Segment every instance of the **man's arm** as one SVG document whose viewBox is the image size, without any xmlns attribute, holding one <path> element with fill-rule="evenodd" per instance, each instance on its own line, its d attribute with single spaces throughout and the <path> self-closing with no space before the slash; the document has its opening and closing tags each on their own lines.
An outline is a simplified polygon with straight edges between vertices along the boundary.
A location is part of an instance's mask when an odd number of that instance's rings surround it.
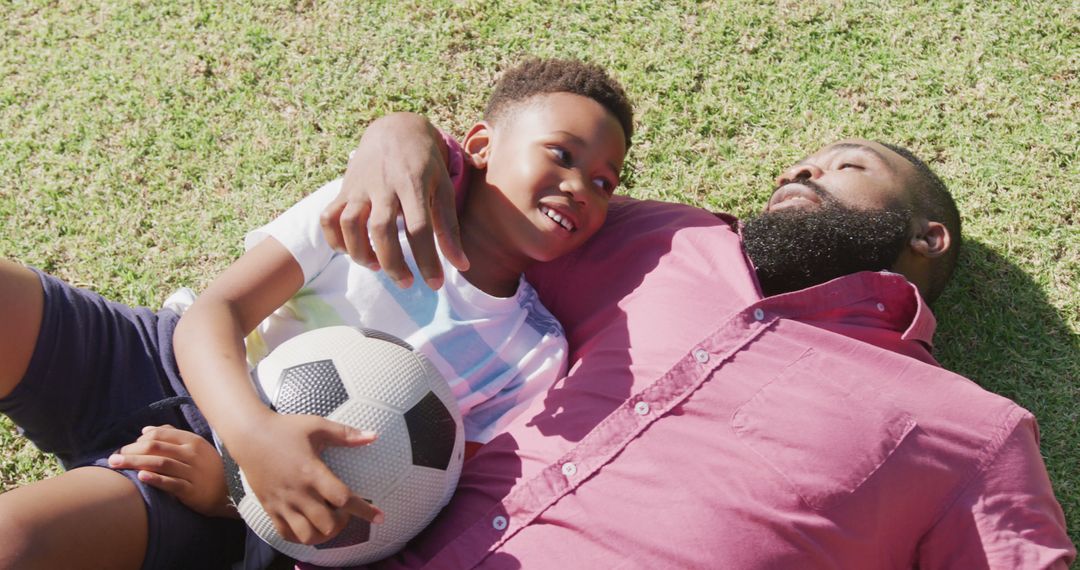
<svg viewBox="0 0 1080 570">
<path fill-rule="evenodd" d="M 440 133 L 423 117 L 408 113 L 396 113 L 378 119 L 369 126 L 349 161 L 341 191 L 322 213 L 320 220 L 327 242 L 335 249 L 347 252 L 357 262 L 374 269 L 381 268 L 402 287 L 411 286 L 413 275 L 404 260 L 397 235 L 396 219 L 399 214 L 404 216 L 408 238 L 422 276 L 431 288 L 436 289 L 443 284 L 442 268 L 435 246 L 436 238 L 444 255 L 456 267 L 464 271 L 470 266 L 461 246 L 453 186 L 447 171 L 447 148 Z"/>
<path fill-rule="evenodd" d="M 922 540 L 919 550 L 918 567 L 925 570 L 952 568 L 996 568 L 1066 569 L 1077 553 L 1067 535 L 1062 510 L 1055 498 L 1039 449 L 1037 429 L 1034 419 L 1029 413 L 1016 427 L 996 454 Z"/>
</svg>

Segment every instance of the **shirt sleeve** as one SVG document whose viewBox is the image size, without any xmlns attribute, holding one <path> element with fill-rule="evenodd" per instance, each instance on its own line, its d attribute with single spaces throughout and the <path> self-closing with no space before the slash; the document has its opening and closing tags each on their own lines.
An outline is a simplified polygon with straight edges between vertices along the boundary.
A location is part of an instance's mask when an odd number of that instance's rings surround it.
<svg viewBox="0 0 1080 570">
<path fill-rule="evenodd" d="M 338 195 L 343 181 L 340 178 L 329 183 L 301 200 L 269 223 L 248 233 L 245 237 L 245 249 L 249 250 L 267 237 L 273 237 L 283 245 L 291 253 L 303 270 L 304 282 L 309 283 L 329 262 L 336 253 L 325 240 L 319 220 L 320 213 Z"/>
<path fill-rule="evenodd" d="M 267 237 L 273 237 L 283 244 L 301 266 L 307 284 L 330 260 L 336 253 L 325 240 L 319 220 L 320 214 L 341 191 L 343 178 L 339 178 L 328 183 L 296 204 L 267 224 L 248 233 L 245 237 L 245 250 L 249 250 Z M 454 188 L 457 207 L 460 212 L 463 204 L 469 176 L 461 146 L 453 137 L 443 131 L 439 131 L 447 147 L 447 170 Z"/>
<path fill-rule="evenodd" d="M 1024 569 L 1065 569 L 1075 558 L 1077 552 L 1067 536 L 1062 509 L 1056 500 L 1039 449 L 1037 423 L 1029 412 L 1024 415 L 987 466 L 971 481 L 965 491 L 924 538 L 919 548 L 918 567 L 922 570 L 953 568 Z"/>
</svg>

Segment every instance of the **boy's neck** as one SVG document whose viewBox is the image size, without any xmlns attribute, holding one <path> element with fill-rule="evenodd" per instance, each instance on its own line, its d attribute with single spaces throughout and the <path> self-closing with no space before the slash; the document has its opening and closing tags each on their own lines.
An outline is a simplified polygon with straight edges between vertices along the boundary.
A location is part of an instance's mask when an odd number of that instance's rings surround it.
<svg viewBox="0 0 1080 570">
<path fill-rule="evenodd" d="M 463 250 L 470 261 L 470 269 L 461 273 L 471 284 L 488 294 L 497 297 L 511 297 L 516 293 L 521 276 L 532 262 L 526 256 L 510 251 L 506 248 L 505 240 L 492 231 L 492 225 L 479 216 L 469 215 L 472 210 L 467 200 L 460 219 L 460 232 Z"/>
</svg>

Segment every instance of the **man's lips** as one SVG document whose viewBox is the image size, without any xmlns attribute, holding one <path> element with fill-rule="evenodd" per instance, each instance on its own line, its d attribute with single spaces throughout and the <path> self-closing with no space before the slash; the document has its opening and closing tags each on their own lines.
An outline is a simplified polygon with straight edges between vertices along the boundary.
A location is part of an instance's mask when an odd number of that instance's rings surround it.
<svg viewBox="0 0 1080 570">
<path fill-rule="evenodd" d="M 822 197 L 809 186 L 799 183 L 789 183 L 776 190 L 770 199 L 766 209 L 768 211 L 772 211 L 794 207 L 816 207 L 822 205 Z"/>
</svg>

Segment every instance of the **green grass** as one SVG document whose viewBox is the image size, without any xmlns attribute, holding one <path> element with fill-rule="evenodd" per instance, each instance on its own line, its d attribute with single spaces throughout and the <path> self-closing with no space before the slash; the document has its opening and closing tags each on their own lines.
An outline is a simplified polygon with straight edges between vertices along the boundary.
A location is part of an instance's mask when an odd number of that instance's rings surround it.
<svg viewBox="0 0 1080 570">
<path fill-rule="evenodd" d="M 1043 452 L 1074 541 L 1080 543 L 1080 214 L 1077 142 L 1080 138 L 1080 17 L 1075 3 L 1055 0 L 1015 1 L 842 2 L 774 1 L 537 3 L 417 1 L 118 2 L 94 4 L 0 0 L 0 255 L 32 264 L 120 301 L 157 306 L 178 285 L 203 286 L 240 253 L 242 236 L 344 169 L 347 154 L 369 120 L 394 110 L 420 111 L 459 135 L 477 118 L 494 77 L 525 55 L 581 57 L 605 65 L 624 82 L 637 105 L 639 132 L 628 163 L 629 194 L 689 203 L 746 216 L 760 208 L 779 169 L 833 139 L 855 135 L 905 144 L 930 161 L 951 186 L 963 213 L 968 245 L 957 280 L 938 305 L 940 358 L 945 365 L 1032 410 L 1040 420 Z M 40 478 L 57 470 L 0 420 L 0 490 Z"/>
</svg>

